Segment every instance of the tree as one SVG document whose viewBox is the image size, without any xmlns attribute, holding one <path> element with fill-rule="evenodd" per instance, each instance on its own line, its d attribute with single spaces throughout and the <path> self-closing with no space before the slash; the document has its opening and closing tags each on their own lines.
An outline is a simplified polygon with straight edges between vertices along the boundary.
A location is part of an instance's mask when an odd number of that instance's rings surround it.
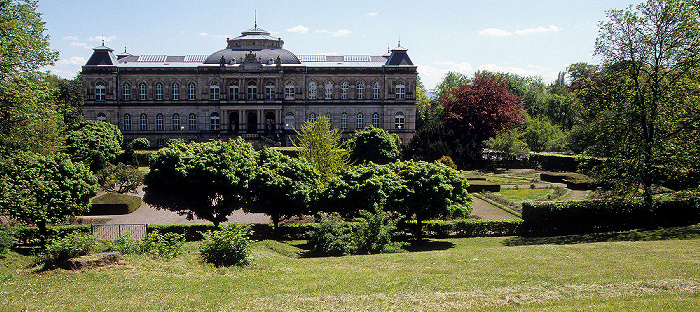
<svg viewBox="0 0 700 312">
<path fill-rule="evenodd" d="M 107 163 L 113 163 L 120 152 L 123 137 L 117 126 L 106 122 L 91 120 L 87 120 L 78 124 L 76 128 L 70 130 L 66 135 L 67 152 L 71 154 L 74 161 L 79 161 L 83 162 L 95 171 L 105 168 Z"/>
<path fill-rule="evenodd" d="M 692 76 L 698 65 L 698 55 L 700 51 L 700 42 L 697 35 L 700 31 L 699 7 L 697 1 L 669 0 L 649 0 L 634 7 L 623 10 L 611 10 L 607 12 L 608 20 L 601 23 L 595 52 L 604 59 L 604 66 L 615 68 L 614 78 L 621 92 L 606 102 L 607 106 L 599 118 L 614 139 L 595 142 L 599 149 L 607 149 L 614 159 L 608 164 L 619 164 L 605 171 L 614 172 L 631 190 L 641 187 L 645 204 L 652 205 L 653 186 L 663 181 L 668 172 L 677 168 L 678 162 L 673 162 L 678 150 L 697 148 L 687 145 L 696 143 L 677 139 L 700 128 L 700 118 L 697 112 L 697 78 Z"/>
<path fill-rule="evenodd" d="M 37 0 L 16 1 L 8 0 L 0 0 L 0 7 L 0 43 L 0 81 L 23 74 L 37 71 L 40 67 L 53 64 L 58 58 L 58 53 L 49 48 L 49 36 L 43 34 L 45 30 L 44 23 L 41 19 L 41 14 L 37 12 Z"/>
<path fill-rule="evenodd" d="M 370 211 L 374 211 L 378 209 L 385 210 L 389 198 L 396 198 L 401 184 L 400 177 L 392 170 L 387 166 L 382 166 L 371 163 L 362 165 L 346 167 L 330 180 L 325 190 L 323 197 L 322 209 L 326 212 L 337 212 L 347 217 L 357 217 L 360 210 Z"/>
<path fill-rule="evenodd" d="M 150 147 L 150 143 L 148 139 L 143 137 L 139 138 L 137 138 L 133 140 L 130 144 L 131 147 L 135 150 L 144 150 Z"/>
<path fill-rule="evenodd" d="M 255 153 L 251 145 L 239 137 L 235 140 L 185 144 L 177 141 L 151 155 L 151 169 L 145 178 L 145 202 L 159 209 L 166 209 L 184 215 L 190 220 L 195 217 L 213 222 L 216 226 L 225 221 L 232 212 L 243 207 L 250 197 L 249 182 L 256 170 Z"/>
<path fill-rule="evenodd" d="M 416 236 L 418 240 L 422 239 L 422 222 L 434 218 L 443 218 L 468 217 L 471 213 L 472 198 L 467 192 L 468 183 L 465 177 L 458 171 L 437 162 L 430 163 L 421 161 L 404 161 L 388 164 L 389 169 L 395 172 L 400 178 L 402 186 L 398 192 L 393 193 L 393 197 L 388 200 L 387 209 L 399 212 L 408 218 L 416 219 Z"/>
<path fill-rule="evenodd" d="M 352 160 L 361 163 L 371 161 L 377 163 L 386 163 L 398 160 L 401 154 L 401 141 L 397 135 L 389 133 L 385 130 L 370 125 L 363 129 L 355 131 L 345 144 L 351 151 L 350 154 Z"/>
<path fill-rule="evenodd" d="M 56 109 L 63 118 L 63 123 L 66 128 L 76 128 L 84 119 L 82 111 L 83 103 L 83 86 L 82 77 L 79 73 L 75 78 L 70 80 L 62 78 L 52 74 L 48 74 L 44 78 L 55 90 L 55 95 Z"/>
<path fill-rule="evenodd" d="M 477 74 L 470 85 L 461 85 L 457 88 L 441 96 L 440 100 L 444 108 L 443 120 L 446 126 L 453 130 L 463 147 L 468 145 L 468 149 L 459 154 L 449 155 L 463 165 L 471 162 L 480 160 L 484 141 L 502 131 L 510 128 L 523 122 L 523 110 L 521 98 L 512 94 L 506 84 L 506 80 L 502 77 L 484 74 Z"/>
<path fill-rule="evenodd" d="M 321 180 L 324 184 L 328 182 L 333 175 L 340 169 L 348 165 L 350 161 L 349 151 L 339 148 L 339 143 L 341 135 L 339 130 L 332 128 L 327 118 L 322 115 L 317 121 L 307 121 L 297 133 L 297 141 L 293 144 L 299 149 L 298 153 L 299 157 L 309 162 L 321 176 Z"/>
<path fill-rule="evenodd" d="M 116 192 L 121 194 L 135 192 L 139 186 L 143 183 L 144 174 L 136 168 L 123 163 L 119 163 L 116 165 L 110 164 L 105 168 L 99 171 L 97 174 L 98 181 L 103 190 L 110 192 Z"/>
<path fill-rule="evenodd" d="M 517 157 L 526 155 L 529 151 L 528 144 L 523 141 L 522 133 L 518 128 L 502 132 L 495 136 L 490 138 L 485 142 L 485 146 L 493 150 L 500 152 L 501 155 L 511 159 L 513 159 Z"/>
<path fill-rule="evenodd" d="M 83 164 L 71 162 L 67 155 L 59 153 L 45 156 L 29 152 L 19 152 L 0 162 L 0 211 L 23 224 L 35 224 L 39 229 L 43 246 L 47 234 L 46 229 L 47 224 L 63 222 L 69 217 L 88 211 L 90 198 L 96 194 L 98 188 L 97 181 L 89 170 Z"/>
<path fill-rule="evenodd" d="M 526 117 L 526 121 L 524 125 L 524 130 L 522 133 L 522 138 L 529 148 L 531 150 L 537 152 L 547 151 L 554 152 L 560 152 L 564 151 L 565 139 L 565 134 L 559 127 L 551 124 L 548 120 L 541 118 L 534 118 Z"/>
<path fill-rule="evenodd" d="M 450 93 L 453 89 L 457 88 L 461 85 L 466 85 L 470 83 L 470 78 L 463 74 L 455 72 L 449 71 L 444 77 L 440 83 L 436 86 L 435 91 L 435 97 L 440 100 L 444 95 Z"/>
<path fill-rule="evenodd" d="M 252 206 L 245 209 L 248 211 L 263 212 L 271 217 L 276 229 L 280 221 L 289 217 L 298 216 L 309 213 L 309 208 L 311 204 L 316 202 L 319 191 L 320 176 L 309 163 L 303 160 L 289 157 L 269 148 L 263 148 L 256 156 L 258 171 L 251 179 L 249 187 L 253 196 Z"/>
</svg>

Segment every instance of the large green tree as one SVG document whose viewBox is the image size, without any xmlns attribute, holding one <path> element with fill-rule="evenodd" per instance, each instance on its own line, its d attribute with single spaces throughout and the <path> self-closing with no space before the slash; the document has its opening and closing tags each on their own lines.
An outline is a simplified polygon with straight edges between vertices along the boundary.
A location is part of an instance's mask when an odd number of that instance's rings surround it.
<svg viewBox="0 0 700 312">
<path fill-rule="evenodd" d="M 651 206 L 653 188 L 680 165 L 687 162 L 678 160 L 678 151 L 697 149 L 697 131 L 700 127 L 700 115 L 698 115 L 697 76 L 691 76 L 696 72 L 700 50 L 700 29 L 699 8 L 696 1 L 671 0 L 649 0 L 636 6 L 621 10 L 611 10 L 607 12 L 607 20 L 600 24 L 600 31 L 596 43 L 596 54 L 602 57 L 609 70 L 608 81 L 613 83 L 617 92 L 605 101 L 606 107 L 597 115 L 598 125 L 604 125 L 603 131 L 608 133 L 609 140 L 597 140 L 595 144 L 598 150 L 606 150 L 613 158 L 605 172 L 612 173 L 631 189 L 641 188 L 645 202 Z M 693 140 L 679 139 L 689 135 Z M 685 151 L 687 156 L 698 154 Z"/>
<path fill-rule="evenodd" d="M 315 121 L 307 121 L 297 133 L 296 141 L 294 144 L 298 149 L 298 155 L 310 163 L 320 175 L 322 183 L 327 183 L 338 171 L 350 163 L 350 158 L 349 151 L 339 147 L 341 136 L 340 130 L 331 127 L 329 120 L 324 115 Z"/>
<path fill-rule="evenodd" d="M 43 241 L 46 236 L 46 228 L 47 224 L 64 222 L 69 216 L 78 215 L 88 210 L 90 197 L 96 195 L 98 188 L 97 181 L 89 170 L 83 164 L 71 162 L 68 155 L 58 153 L 46 156 L 29 152 L 18 152 L 0 162 L 0 212 L 25 224 L 35 224 L 39 229 Z"/>
<path fill-rule="evenodd" d="M 387 166 L 383 166 L 372 163 L 367 164 L 347 167 L 340 171 L 337 176 L 331 179 L 326 188 L 323 196 L 322 205 L 322 210 L 328 212 L 337 212 L 347 217 L 357 217 L 360 210 L 370 211 L 383 210 L 387 209 L 387 202 L 392 198 L 399 198 L 397 192 L 401 189 L 402 185 L 401 180 L 397 173 Z"/>
<path fill-rule="evenodd" d="M 234 140 L 193 143 L 174 142 L 154 153 L 151 157 L 151 169 L 145 178 L 145 202 L 159 209 L 166 209 L 184 215 L 189 219 L 197 218 L 210 221 L 217 226 L 226 220 L 232 212 L 243 207 L 250 197 L 249 181 L 256 171 L 255 150 L 240 137 Z"/>
<path fill-rule="evenodd" d="M 121 150 L 121 146 L 123 137 L 117 126 L 106 122 L 91 120 L 87 120 L 78 124 L 72 129 L 67 132 L 66 137 L 67 151 L 71 154 L 74 161 L 79 161 L 83 162 L 95 171 L 105 168 L 108 163 L 113 163 Z"/>
<path fill-rule="evenodd" d="M 401 155 L 401 150 L 402 144 L 398 136 L 390 133 L 383 129 L 376 128 L 371 125 L 363 129 L 355 131 L 344 145 L 351 150 L 350 154 L 353 161 L 362 163 L 371 161 L 382 164 L 398 160 Z"/>
<path fill-rule="evenodd" d="M 310 213 L 310 206 L 316 202 L 320 191 L 320 176 L 311 165 L 302 159 L 289 157 L 269 148 L 265 148 L 257 153 L 257 169 L 255 174 L 252 178 L 249 185 L 253 200 L 245 209 L 254 212 L 262 212 L 270 216 L 276 229 L 281 220 L 291 217 Z"/>
</svg>

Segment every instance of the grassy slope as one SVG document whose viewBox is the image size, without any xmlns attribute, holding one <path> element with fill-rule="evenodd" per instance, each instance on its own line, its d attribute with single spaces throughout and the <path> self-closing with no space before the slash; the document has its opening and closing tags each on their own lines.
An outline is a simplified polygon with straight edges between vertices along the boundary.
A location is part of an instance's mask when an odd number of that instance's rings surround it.
<svg viewBox="0 0 700 312">
<path fill-rule="evenodd" d="M 12 253 L 0 261 L 0 294 L 0 311 L 23 310 L 181 310 L 209 311 L 250 309 L 257 310 L 332 310 L 342 309 L 379 310 L 456 310 L 485 308 L 498 311 L 523 310 L 576 311 L 637 310 L 656 310 L 666 307 L 675 310 L 689 310 L 700 305 L 700 239 L 633 242 L 612 242 L 568 245 L 535 245 L 507 247 L 502 244 L 507 238 L 470 238 L 432 241 L 429 247 L 434 251 L 332 258 L 295 258 L 298 248 L 269 240 L 255 244 L 253 265 L 243 268 L 215 268 L 197 261 L 197 243 L 188 243 L 186 253 L 171 261 L 163 261 L 141 256 L 126 256 L 120 265 L 77 272 L 59 270 L 43 272 L 25 268 L 32 259 Z"/>
</svg>

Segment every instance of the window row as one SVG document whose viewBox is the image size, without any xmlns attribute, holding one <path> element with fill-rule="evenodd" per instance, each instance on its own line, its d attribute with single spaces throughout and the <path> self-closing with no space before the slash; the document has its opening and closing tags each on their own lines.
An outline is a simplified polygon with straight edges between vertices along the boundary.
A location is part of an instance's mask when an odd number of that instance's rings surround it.
<svg viewBox="0 0 700 312">
<path fill-rule="evenodd" d="M 251 81 L 245 86 L 244 95 L 246 100 L 257 100 L 260 96 L 258 93 L 258 86 L 256 82 Z M 264 94 L 262 95 L 264 100 L 277 100 L 277 95 L 275 83 L 269 82 L 264 87 Z M 241 100 L 241 91 L 237 83 L 228 85 L 228 100 Z M 218 83 L 214 82 L 209 87 L 209 100 L 221 100 L 222 91 Z M 102 81 L 95 84 L 95 101 L 105 101 L 105 85 Z M 403 101 L 406 97 L 406 86 L 401 82 L 395 85 L 395 99 Z M 137 88 L 138 95 L 135 99 L 143 101 L 148 99 L 148 89 L 146 83 L 140 83 Z M 285 84 L 283 94 L 285 100 L 295 100 L 295 88 L 294 84 Z M 124 83 L 122 86 L 122 101 L 132 101 L 132 87 L 130 83 Z M 318 87 L 316 82 L 310 82 L 308 88 L 308 99 L 313 100 L 319 99 L 318 94 Z M 195 83 L 190 83 L 186 85 L 187 100 L 197 100 L 196 92 L 197 90 Z M 170 89 L 171 93 L 170 100 L 181 100 L 181 93 L 179 83 L 173 83 Z M 164 88 L 162 83 L 157 83 L 154 88 L 154 100 L 164 100 Z M 359 82 L 356 86 L 355 99 L 360 100 L 365 100 L 365 86 L 363 82 Z M 376 81 L 372 86 L 371 99 L 376 100 L 381 99 L 381 85 Z M 324 92 L 324 99 L 328 100 L 333 99 L 333 84 L 328 82 L 323 86 Z M 340 99 L 345 100 L 349 99 L 349 86 L 347 82 L 342 82 L 340 86 Z"/>
<path fill-rule="evenodd" d="M 405 129 L 405 115 L 401 112 L 397 112 L 394 117 L 394 129 Z M 363 113 L 358 113 L 355 118 L 355 129 L 361 129 L 365 128 L 365 118 Z M 294 114 L 290 112 L 285 115 L 285 129 L 294 129 Z M 380 116 L 376 111 L 371 117 L 371 125 L 376 128 L 382 128 Z M 340 129 L 344 130 L 348 129 L 348 113 L 343 112 L 340 117 Z M 310 113 L 308 116 L 307 121 L 314 122 L 318 119 L 316 113 Z M 326 112 L 325 116 L 329 123 L 333 124 L 332 114 Z"/>
<path fill-rule="evenodd" d="M 179 114 L 176 113 L 171 116 L 170 125 L 171 130 L 185 130 L 185 126 L 180 124 L 181 118 Z M 209 130 L 220 130 L 220 115 L 215 112 L 210 115 Z M 138 129 L 142 131 L 149 130 L 149 117 L 144 113 L 140 114 L 138 119 L 139 125 Z M 187 130 L 197 130 L 197 115 L 192 113 L 187 116 Z M 132 116 L 126 113 L 123 117 L 122 129 L 126 131 L 132 131 Z M 163 114 L 157 114 L 155 117 L 155 130 L 160 131 L 165 130 L 164 123 L 164 118 Z M 106 117 L 102 113 L 97 116 L 98 120 L 106 121 Z"/>
</svg>

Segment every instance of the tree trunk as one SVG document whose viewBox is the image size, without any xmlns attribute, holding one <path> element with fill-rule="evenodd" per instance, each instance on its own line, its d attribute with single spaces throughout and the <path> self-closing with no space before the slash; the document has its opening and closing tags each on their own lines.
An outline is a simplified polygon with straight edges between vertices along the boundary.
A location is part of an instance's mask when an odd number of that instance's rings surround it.
<svg viewBox="0 0 700 312">
<path fill-rule="evenodd" d="M 44 221 L 39 221 L 36 223 L 39 233 L 40 245 L 41 249 L 45 249 L 48 236 L 47 228 L 46 226 L 46 222 Z"/>
<path fill-rule="evenodd" d="M 416 219 L 416 232 L 415 232 L 418 243 L 422 243 L 423 239 L 422 224 L 422 218 L 417 216 Z"/>
</svg>

